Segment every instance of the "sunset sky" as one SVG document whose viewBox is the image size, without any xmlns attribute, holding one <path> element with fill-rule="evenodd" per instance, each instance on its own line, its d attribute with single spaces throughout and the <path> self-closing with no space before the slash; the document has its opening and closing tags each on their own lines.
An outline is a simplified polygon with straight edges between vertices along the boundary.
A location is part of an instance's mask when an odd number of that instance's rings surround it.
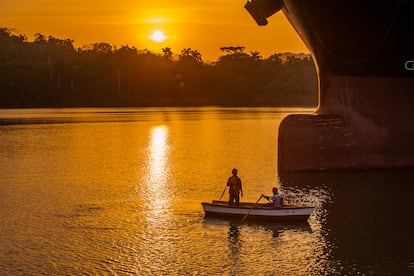
<svg viewBox="0 0 414 276">
<path fill-rule="evenodd" d="M 162 48 L 171 47 L 172 51 L 177 54 L 184 48 L 190 48 L 198 50 L 202 55 L 204 61 L 215 61 L 218 56 L 222 54 L 218 48 L 225 46 L 245 46 L 247 52 L 258 51 L 265 58 L 274 53 L 283 52 L 309 52 L 281 11 L 271 17 L 267 26 L 263 27 L 258 26 L 243 7 L 246 1 L 242 0 L 213 0 L 207 1 L 179 0 L 175 1 L 159 0 L 150 0 L 146 1 L 138 0 L 59 0 L 0 0 L 0 26 L 13 29 L 19 33 L 27 35 L 29 41 L 33 41 L 33 34 L 38 33 L 63 39 L 68 38 L 73 39 L 75 46 L 79 47 L 96 42 L 106 42 L 118 46 L 124 45 L 135 46 L 138 50 L 147 49 L 160 54 Z"/>
</svg>

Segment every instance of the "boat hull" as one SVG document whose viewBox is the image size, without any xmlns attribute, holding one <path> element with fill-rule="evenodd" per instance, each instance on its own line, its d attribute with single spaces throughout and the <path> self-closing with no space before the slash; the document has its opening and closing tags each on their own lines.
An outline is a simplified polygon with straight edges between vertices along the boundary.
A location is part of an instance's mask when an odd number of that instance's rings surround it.
<svg viewBox="0 0 414 276">
<path fill-rule="evenodd" d="M 227 202 L 223 201 L 213 201 L 212 203 L 208 203 L 204 202 L 201 203 L 206 216 L 211 216 L 231 218 L 243 218 L 247 215 L 248 219 L 273 220 L 293 220 L 306 221 L 312 213 L 315 207 L 303 206 L 299 206 L 287 205 L 281 208 L 276 208 L 263 204 L 245 203 L 241 203 L 236 206 L 230 206 Z"/>
<path fill-rule="evenodd" d="M 286 117 L 282 122 L 279 129 L 278 165 L 280 171 L 329 170 L 414 167 L 414 129 L 412 121 L 414 114 L 413 104 L 414 100 L 414 40 L 412 40 L 412 18 L 413 6 L 410 0 L 369 1 L 349 0 L 328 1 L 324 0 L 285 0 L 283 11 L 311 52 L 318 72 L 319 88 L 319 105 L 315 114 L 296 114 Z"/>
</svg>

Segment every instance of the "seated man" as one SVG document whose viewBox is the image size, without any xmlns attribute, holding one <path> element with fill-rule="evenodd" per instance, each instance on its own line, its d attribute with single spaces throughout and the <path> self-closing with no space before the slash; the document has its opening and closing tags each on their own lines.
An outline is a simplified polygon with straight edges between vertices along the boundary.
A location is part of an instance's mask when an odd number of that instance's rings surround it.
<svg viewBox="0 0 414 276">
<path fill-rule="evenodd" d="M 273 194 L 273 196 L 269 196 L 261 195 L 268 200 L 273 202 L 272 205 L 273 206 L 277 208 L 279 208 L 283 206 L 283 197 L 282 197 L 278 194 L 278 190 L 275 186 L 272 190 Z"/>
</svg>

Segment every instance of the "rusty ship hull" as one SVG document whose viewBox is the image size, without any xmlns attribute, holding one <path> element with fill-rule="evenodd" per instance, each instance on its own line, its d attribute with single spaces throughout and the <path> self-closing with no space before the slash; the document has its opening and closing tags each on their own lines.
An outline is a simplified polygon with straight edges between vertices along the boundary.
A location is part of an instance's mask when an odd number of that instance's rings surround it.
<svg viewBox="0 0 414 276">
<path fill-rule="evenodd" d="M 282 10 L 310 50 L 317 68 L 319 87 L 319 105 L 315 114 L 298 114 L 286 116 L 279 127 L 278 167 L 280 171 L 328 170 L 414 167 L 414 43 L 412 38 L 414 34 L 411 15 L 414 5 L 407 0 L 370 1 L 342 0 L 335 1 L 319 0 L 284 0 Z"/>
</svg>

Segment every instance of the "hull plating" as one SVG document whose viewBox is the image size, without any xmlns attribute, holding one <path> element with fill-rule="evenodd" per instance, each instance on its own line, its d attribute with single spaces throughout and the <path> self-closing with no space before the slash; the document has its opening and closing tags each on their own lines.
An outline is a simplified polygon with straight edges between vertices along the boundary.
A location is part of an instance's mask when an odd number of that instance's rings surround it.
<svg viewBox="0 0 414 276">
<path fill-rule="evenodd" d="M 413 9 L 409 1 L 361 1 L 285 0 L 285 14 L 311 51 L 318 69 L 319 89 L 319 107 L 315 115 L 289 115 L 282 123 L 279 130 L 279 170 L 295 171 L 306 170 L 414 167 L 414 124 L 411 120 L 414 116 L 414 50 L 412 26 L 410 15 Z"/>
</svg>

